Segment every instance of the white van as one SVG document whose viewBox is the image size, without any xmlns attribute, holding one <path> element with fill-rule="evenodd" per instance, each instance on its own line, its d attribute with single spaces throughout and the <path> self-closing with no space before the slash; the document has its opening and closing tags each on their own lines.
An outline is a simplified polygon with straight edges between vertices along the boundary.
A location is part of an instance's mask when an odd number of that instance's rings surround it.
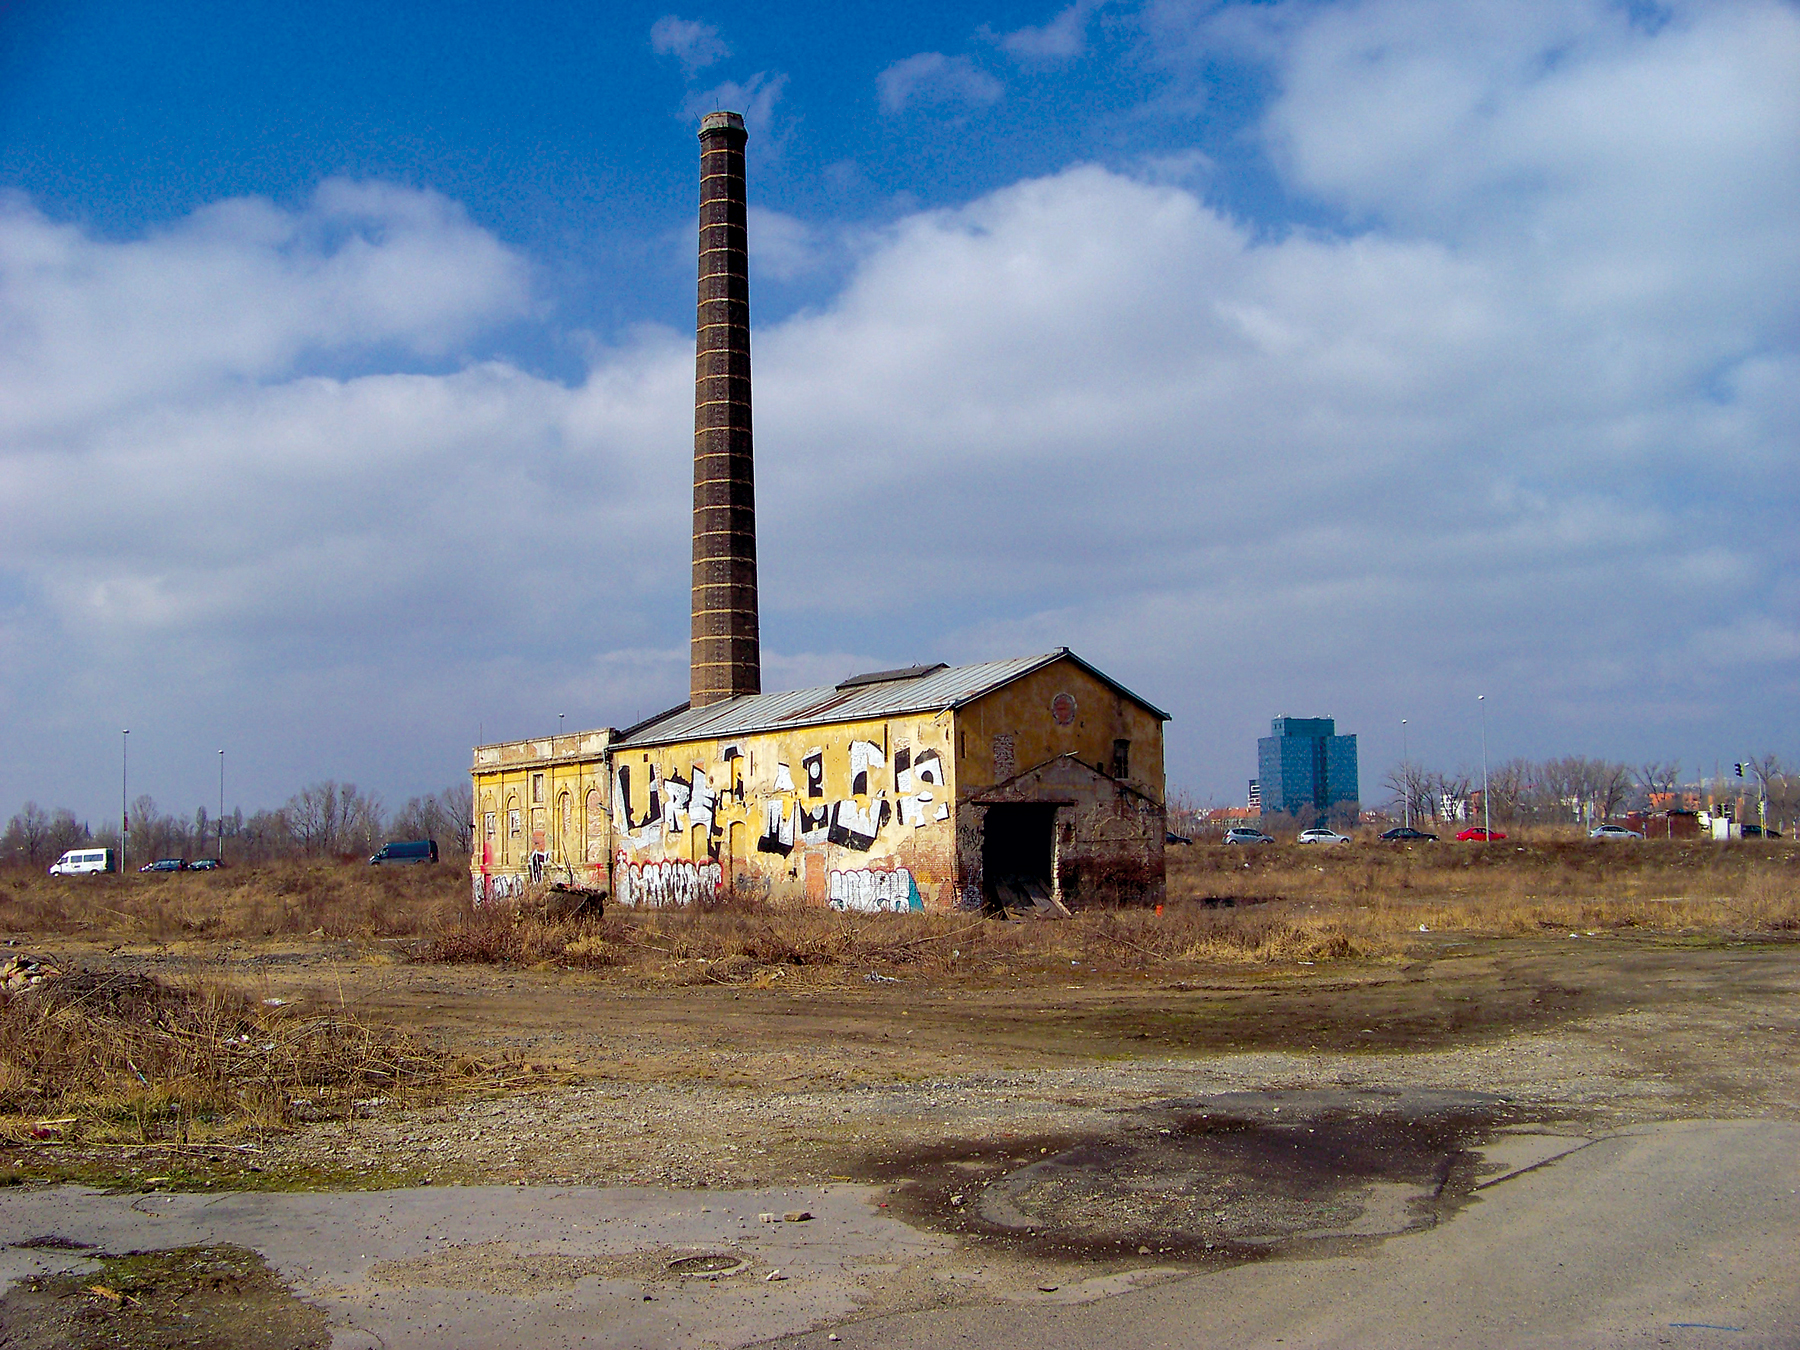
<svg viewBox="0 0 1800 1350">
<path fill-rule="evenodd" d="M 112 849 L 83 848 L 66 851 L 48 870 L 51 876 L 63 876 L 110 872 L 115 871 L 118 865 Z"/>
</svg>

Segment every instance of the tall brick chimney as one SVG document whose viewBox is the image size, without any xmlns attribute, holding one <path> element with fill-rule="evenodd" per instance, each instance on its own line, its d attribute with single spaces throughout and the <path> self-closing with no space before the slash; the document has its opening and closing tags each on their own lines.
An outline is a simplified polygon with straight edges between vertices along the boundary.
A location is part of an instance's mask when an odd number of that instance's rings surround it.
<svg viewBox="0 0 1800 1350">
<path fill-rule="evenodd" d="M 761 690 L 751 408 L 744 120 L 738 113 L 707 113 L 698 132 L 701 146 L 697 336 L 690 705 L 696 708 Z"/>
</svg>

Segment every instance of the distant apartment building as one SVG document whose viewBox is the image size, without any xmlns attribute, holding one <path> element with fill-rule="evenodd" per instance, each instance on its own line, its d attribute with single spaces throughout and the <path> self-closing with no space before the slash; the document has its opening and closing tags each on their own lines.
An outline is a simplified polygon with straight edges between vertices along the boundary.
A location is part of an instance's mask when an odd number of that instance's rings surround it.
<svg viewBox="0 0 1800 1350">
<path fill-rule="evenodd" d="M 1288 814 L 1309 821 L 1345 814 L 1355 816 L 1359 807 L 1356 735 L 1337 735 L 1334 718 L 1296 718 L 1281 716 L 1273 719 L 1271 735 L 1258 740 L 1260 802 L 1263 812 Z"/>
</svg>

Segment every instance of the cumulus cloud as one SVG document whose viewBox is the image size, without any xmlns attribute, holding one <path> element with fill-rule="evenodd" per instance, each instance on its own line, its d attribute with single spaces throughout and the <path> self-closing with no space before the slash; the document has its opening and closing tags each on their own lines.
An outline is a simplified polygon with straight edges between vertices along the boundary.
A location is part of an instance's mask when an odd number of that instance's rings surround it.
<svg viewBox="0 0 1800 1350">
<path fill-rule="evenodd" d="M 684 114 L 690 118 L 697 118 L 713 110 L 724 109 L 741 112 L 749 133 L 760 137 L 768 135 L 773 125 L 775 105 L 781 97 L 788 82 L 788 75 L 780 73 L 757 72 L 744 81 L 728 81 L 690 97 L 684 107 Z"/>
<path fill-rule="evenodd" d="M 748 210 L 747 230 L 752 274 L 778 281 L 789 281 L 818 271 L 830 261 L 832 248 L 821 232 L 795 216 L 752 205 Z"/>
<path fill-rule="evenodd" d="M 965 55 L 948 56 L 939 52 L 921 52 L 890 65 L 877 76 L 880 107 L 888 114 L 900 113 L 913 103 L 970 106 L 986 106 L 997 102 L 1004 96 L 1004 88 L 1000 81 L 980 69 Z"/>
<path fill-rule="evenodd" d="M 1052 66 L 1064 64 L 1085 53 L 1088 22 L 1105 0 L 1074 0 L 1046 24 L 1039 26 L 1027 26 L 1005 32 L 997 32 L 984 25 L 979 31 L 981 36 L 994 43 L 1023 64 L 1037 66 Z"/>
<path fill-rule="evenodd" d="M 650 31 L 652 49 L 659 55 L 674 56 L 680 63 L 688 77 L 732 53 L 716 26 L 697 20 L 685 20 L 671 14 L 655 20 Z"/>
<path fill-rule="evenodd" d="M 1252 738 L 1275 712 L 1329 713 L 1365 736 L 1365 791 L 1374 791 L 1386 722 L 1410 716 L 1416 752 L 1451 762 L 1472 748 L 1475 692 L 1486 692 L 1494 748 L 1694 757 L 1696 744 L 1771 744 L 1795 698 L 1800 629 L 1794 445 L 1800 441 L 1800 253 L 1779 220 L 1800 190 L 1800 115 L 1785 85 L 1800 19 L 1750 0 L 1677 11 L 1653 33 L 1600 8 L 1538 26 L 1539 59 L 1497 57 L 1462 28 L 1415 24 L 1402 3 L 1281 10 L 1257 33 L 1278 91 L 1259 127 L 1292 186 L 1344 209 L 1342 229 L 1254 233 L 1169 175 L 1076 166 L 856 238 L 850 279 L 828 303 L 756 332 L 759 515 L 770 687 L 917 659 L 975 659 L 1070 644 L 1172 711 L 1172 779 L 1222 796 L 1242 789 Z M 205 726 L 205 708 L 249 704 L 282 774 L 372 778 L 365 765 L 461 757 L 471 739 L 648 713 L 682 696 L 692 351 L 689 335 L 644 331 L 566 385 L 458 352 L 481 333 L 531 310 L 528 266 L 436 197 L 340 184 L 300 211 L 231 202 L 143 240 L 105 241 L 13 202 L 0 217 L 0 500 L 11 505 L 0 540 L 0 710 L 37 765 L 93 727 L 150 723 Z M 804 267 L 822 244 L 805 223 L 758 212 L 759 268 Z M 1430 67 L 1453 131 L 1426 125 L 1379 85 L 1414 86 Z M 0 776 L 15 797 L 44 787 Z"/>
<path fill-rule="evenodd" d="M 254 381 L 287 370 L 301 358 L 390 343 L 420 357 L 448 355 L 482 327 L 527 313 L 530 279 L 526 264 L 468 221 L 461 208 L 434 193 L 330 179 L 302 212 L 283 212 L 255 198 L 218 203 L 144 239 L 101 248 L 76 226 L 51 222 L 18 197 L 0 201 L 0 435 L 15 444 L 53 435 L 63 423 L 153 398 L 161 402 L 230 379 Z"/>
</svg>

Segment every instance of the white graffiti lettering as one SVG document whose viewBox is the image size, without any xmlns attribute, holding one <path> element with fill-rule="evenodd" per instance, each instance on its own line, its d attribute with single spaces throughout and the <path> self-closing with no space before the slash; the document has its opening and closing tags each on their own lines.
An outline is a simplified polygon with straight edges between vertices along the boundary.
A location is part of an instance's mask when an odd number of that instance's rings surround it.
<svg viewBox="0 0 1800 1350">
<path fill-rule="evenodd" d="M 523 895 L 527 884 L 527 877 L 519 874 L 504 874 L 491 876 L 479 873 L 472 878 L 472 904 L 478 908 L 487 903 L 495 903 L 517 899 Z"/>
<path fill-rule="evenodd" d="M 891 869 L 833 870 L 829 876 L 828 902 L 835 910 L 871 913 L 919 910 L 923 908 L 922 898 L 909 870 L 903 867 Z"/>
<path fill-rule="evenodd" d="M 624 906 L 653 908 L 685 906 L 714 897 L 723 881 L 722 866 L 716 862 L 668 861 L 631 864 L 622 850 L 618 855 L 614 881 L 618 902 Z"/>
</svg>

